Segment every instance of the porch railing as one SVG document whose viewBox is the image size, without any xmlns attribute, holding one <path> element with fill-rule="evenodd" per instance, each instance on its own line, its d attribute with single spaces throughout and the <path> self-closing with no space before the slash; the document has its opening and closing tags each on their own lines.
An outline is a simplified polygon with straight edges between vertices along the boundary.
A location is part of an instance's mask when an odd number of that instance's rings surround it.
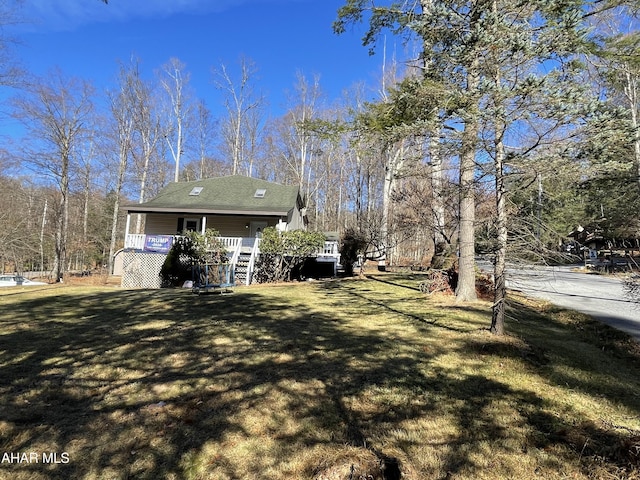
<svg viewBox="0 0 640 480">
<path fill-rule="evenodd" d="M 260 238 L 226 237 L 218 237 L 225 247 L 230 256 L 230 263 L 235 266 L 244 247 L 245 251 L 250 251 L 250 258 L 247 270 L 247 281 L 249 283 L 254 270 L 256 257 L 260 252 L 259 246 L 260 242 Z M 324 245 L 316 254 L 323 261 L 330 261 L 338 263 L 340 255 L 337 241 L 326 241 Z M 143 250 L 145 246 L 145 234 L 128 234 L 125 239 L 125 248 Z M 179 236 L 174 236 L 174 239 Z"/>
<path fill-rule="evenodd" d="M 127 234 L 125 240 L 124 248 L 129 249 L 144 249 L 146 234 Z"/>
<path fill-rule="evenodd" d="M 146 234 L 127 234 L 125 240 L 124 248 L 131 249 L 144 249 Z M 242 242 L 242 237 L 218 237 L 225 247 L 229 252 L 237 250 L 241 246 Z M 174 235 L 174 239 L 180 236 Z"/>
<path fill-rule="evenodd" d="M 242 237 L 218 237 L 218 238 L 226 249 L 229 252 L 238 250 L 242 243 Z"/>
<path fill-rule="evenodd" d="M 339 257 L 340 256 L 338 243 L 337 241 L 325 241 L 324 247 L 323 248 L 321 252 L 318 252 L 318 255 L 325 256 Z"/>
<path fill-rule="evenodd" d="M 232 265 L 236 265 L 241 249 L 243 239 L 240 237 L 218 237 L 227 251 L 231 255 L 230 262 Z"/>
<path fill-rule="evenodd" d="M 146 234 L 128 234 L 125 239 L 125 243 L 124 248 L 131 249 L 144 249 Z M 228 252 L 238 252 L 242 245 L 243 237 L 219 237 Z M 338 241 L 326 241 L 323 248 L 318 253 L 318 255 L 327 256 L 339 256 L 338 245 Z"/>
</svg>

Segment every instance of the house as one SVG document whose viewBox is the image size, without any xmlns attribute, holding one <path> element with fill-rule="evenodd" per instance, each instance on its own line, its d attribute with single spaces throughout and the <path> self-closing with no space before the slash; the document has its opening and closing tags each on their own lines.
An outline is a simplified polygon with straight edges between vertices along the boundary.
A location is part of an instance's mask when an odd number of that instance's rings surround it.
<svg viewBox="0 0 640 480">
<path fill-rule="evenodd" d="M 601 227 L 596 224 L 584 227 L 580 225 L 567 235 L 571 239 L 571 244 L 566 250 L 576 252 L 582 256 L 587 267 L 611 271 L 631 269 L 639 269 L 638 263 L 640 259 L 636 254 L 640 247 L 640 240 L 638 236 L 618 238 L 607 236 Z"/>
<path fill-rule="evenodd" d="M 151 201 L 126 206 L 128 221 L 132 214 L 145 214 L 145 234 L 166 235 L 180 234 L 186 230 L 205 231 L 208 227 L 218 230 L 222 236 L 235 237 L 253 237 L 267 226 L 277 226 L 284 230 L 306 229 L 306 219 L 304 201 L 297 186 L 282 185 L 254 178 L 235 175 L 188 182 L 170 183 Z"/>
<path fill-rule="evenodd" d="M 122 260 L 123 287 L 143 287 L 156 286 L 160 262 L 165 260 L 152 254 L 166 254 L 175 236 L 189 230 L 204 233 L 208 228 L 217 230 L 228 251 L 230 262 L 234 267 L 237 280 L 247 284 L 251 281 L 252 268 L 259 251 L 260 233 L 267 227 L 275 227 L 282 231 L 306 229 L 305 203 L 298 186 L 283 185 L 254 178 L 235 175 L 188 182 L 171 183 L 159 192 L 155 198 L 143 203 L 126 205 L 127 217 L 124 249 L 120 255 L 130 254 L 128 260 Z M 132 217 L 137 213 L 145 216 L 144 233 L 131 233 Z M 328 247 L 337 254 L 337 243 Z M 141 280 L 141 271 L 151 271 Z"/>
</svg>

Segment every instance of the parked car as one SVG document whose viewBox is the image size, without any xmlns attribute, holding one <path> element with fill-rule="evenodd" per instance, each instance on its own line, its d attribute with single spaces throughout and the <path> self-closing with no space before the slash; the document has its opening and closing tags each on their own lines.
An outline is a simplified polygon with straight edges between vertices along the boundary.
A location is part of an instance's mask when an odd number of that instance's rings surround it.
<svg viewBox="0 0 640 480">
<path fill-rule="evenodd" d="M 21 286 L 28 286 L 47 285 L 43 282 L 33 281 L 28 279 L 20 275 L 0 275 L 0 287 Z"/>
</svg>

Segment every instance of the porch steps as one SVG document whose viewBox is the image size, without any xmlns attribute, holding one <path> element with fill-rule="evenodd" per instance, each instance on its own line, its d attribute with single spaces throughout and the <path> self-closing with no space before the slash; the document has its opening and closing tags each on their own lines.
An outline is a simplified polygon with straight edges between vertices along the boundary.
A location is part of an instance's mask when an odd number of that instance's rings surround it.
<svg viewBox="0 0 640 480">
<path fill-rule="evenodd" d="M 237 283 L 242 284 L 247 284 L 247 274 L 251 257 L 251 251 L 246 251 L 242 250 L 238 256 L 237 261 L 235 265 L 235 278 Z"/>
</svg>

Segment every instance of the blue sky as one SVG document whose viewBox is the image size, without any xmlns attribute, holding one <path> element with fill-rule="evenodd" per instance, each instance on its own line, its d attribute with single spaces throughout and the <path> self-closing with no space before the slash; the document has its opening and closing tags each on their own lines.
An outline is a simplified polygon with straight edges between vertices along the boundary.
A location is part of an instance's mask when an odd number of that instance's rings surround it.
<svg viewBox="0 0 640 480">
<path fill-rule="evenodd" d="M 315 74 L 320 75 L 320 84 L 330 100 L 339 98 L 343 90 L 358 82 L 363 82 L 371 86 L 372 95 L 380 76 L 382 56 L 369 57 L 367 48 L 361 47 L 362 28 L 338 36 L 333 33 L 331 25 L 343 0 L 110 0 L 108 6 L 97 0 L 26 0 L 22 16 L 30 22 L 19 26 L 18 35 L 22 43 L 16 50 L 18 57 L 30 72 L 41 75 L 58 66 L 64 73 L 92 80 L 99 90 L 114 85 L 119 60 L 127 63 L 132 54 L 140 59 L 143 73 L 148 77 L 172 57 L 180 59 L 191 74 L 191 84 L 197 97 L 204 99 L 215 116 L 222 115 L 221 96 L 212 83 L 212 68 L 224 63 L 235 72 L 241 55 L 253 59 L 258 69 L 258 86 L 269 98 L 271 115 L 279 115 L 285 110 L 285 91 L 292 91 L 298 70 L 310 78 Z"/>
</svg>

